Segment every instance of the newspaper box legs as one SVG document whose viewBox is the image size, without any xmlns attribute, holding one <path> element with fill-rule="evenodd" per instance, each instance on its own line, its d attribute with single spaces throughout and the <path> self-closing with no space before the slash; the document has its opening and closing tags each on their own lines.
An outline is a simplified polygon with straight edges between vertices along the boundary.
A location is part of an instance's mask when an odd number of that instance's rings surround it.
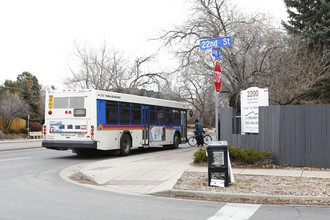
<svg viewBox="0 0 330 220">
<path fill-rule="evenodd" d="M 208 156 L 208 185 L 210 186 L 214 186 L 227 187 L 229 183 L 229 182 L 233 182 L 233 177 L 231 181 L 231 169 L 229 156 L 228 151 L 228 146 L 226 141 L 216 141 L 212 142 L 208 142 L 207 152 Z"/>
</svg>

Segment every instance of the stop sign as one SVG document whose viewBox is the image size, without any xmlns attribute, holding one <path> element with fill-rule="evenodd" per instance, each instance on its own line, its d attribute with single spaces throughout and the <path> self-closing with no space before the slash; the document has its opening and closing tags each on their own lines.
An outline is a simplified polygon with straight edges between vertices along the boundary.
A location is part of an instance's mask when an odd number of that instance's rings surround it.
<svg viewBox="0 0 330 220">
<path fill-rule="evenodd" d="M 214 80 L 216 91 L 216 92 L 220 92 L 222 80 L 221 71 L 220 62 L 217 61 L 215 66 L 214 73 Z"/>
</svg>

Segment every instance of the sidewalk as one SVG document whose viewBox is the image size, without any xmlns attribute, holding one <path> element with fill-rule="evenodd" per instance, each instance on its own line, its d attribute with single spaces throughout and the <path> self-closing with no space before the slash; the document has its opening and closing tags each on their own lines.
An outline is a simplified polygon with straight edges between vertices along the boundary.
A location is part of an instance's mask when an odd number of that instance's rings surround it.
<svg viewBox="0 0 330 220">
<path fill-rule="evenodd" d="M 77 183 L 77 181 L 72 181 L 73 177 L 81 184 L 83 180 L 85 186 L 116 192 L 134 194 L 155 194 L 178 195 L 210 197 L 222 194 L 217 193 L 201 192 L 199 191 L 173 190 L 174 185 L 185 171 L 208 173 L 208 167 L 194 166 L 192 163 L 193 159 L 193 155 L 197 148 L 178 148 L 180 149 L 154 152 L 115 158 L 87 164 L 78 165 L 64 169 L 61 173 L 62 177 L 72 182 Z M 330 178 L 330 171 L 324 171 L 291 170 L 281 169 L 234 169 L 233 170 L 234 175 L 255 175 L 305 177 L 325 178 L 327 182 Z M 303 198 L 313 200 L 313 199 L 330 201 L 329 197 L 317 197 Z M 267 196 L 266 194 L 267 199 L 278 198 L 275 196 Z M 236 194 L 234 195 L 224 195 L 227 196 L 240 196 Z M 241 195 L 244 197 L 247 195 Z"/>
<path fill-rule="evenodd" d="M 191 167 L 192 158 L 196 148 L 180 148 L 176 150 L 161 150 L 150 153 L 146 153 L 115 158 L 94 163 L 90 163 L 71 167 L 65 169 L 61 172 L 61 176 L 69 178 L 70 176 L 75 175 L 101 186 L 105 190 L 116 191 L 135 194 L 149 194 L 172 189 L 173 187 L 184 171 Z"/>
</svg>

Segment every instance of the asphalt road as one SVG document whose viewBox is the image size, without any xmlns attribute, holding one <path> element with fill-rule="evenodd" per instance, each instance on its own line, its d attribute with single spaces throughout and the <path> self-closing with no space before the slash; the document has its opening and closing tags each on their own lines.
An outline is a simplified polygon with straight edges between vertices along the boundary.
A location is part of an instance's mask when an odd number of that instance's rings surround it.
<svg viewBox="0 0 330 220">
<path fill-rule="evenodd" d="M 269 219 L 327 219 L 330 214 L 330 207 L 282 206 L 257 205 L 241 204 L 232 204 L 200 201 L 160 198 L 149 196 L 136 196 L 96 190 L 70 183 L 60 178 L 59 174 L 60 170 L 71 165 L 105 159 L 105 157 L 79 157 L 69 151 L 55 151 L 39 148 L 0 152 L 0 219 L 105 219 L 223 219 Z"/>
</svg>

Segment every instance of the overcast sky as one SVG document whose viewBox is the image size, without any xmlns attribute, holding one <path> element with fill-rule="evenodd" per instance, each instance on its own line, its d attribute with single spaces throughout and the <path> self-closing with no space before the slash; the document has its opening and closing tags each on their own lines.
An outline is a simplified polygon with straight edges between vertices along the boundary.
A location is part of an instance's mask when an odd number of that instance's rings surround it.
<svg viewBox="0 0 330 220">
<path fill-rule="evenodd" d="M 157 51 L 160 42 L 148 41 L 148 38 L 154 37 L 162 30 L 168 30 L 175 25 L 181 24 L 187 17 L 188 13 L 186 0 L 127 0 L 123 1 L 113 0 L 58 0 L 54 1 L 46 0 L 0 0 L 0 86 L 6 79 L 15 80 L 18 75 L 25 71 L 30 72 L 38 78 L 39 82 L 43 86 L 55 85 L 56 88 L 66 88 L 61 84 L 68 72 L 66 67 L 72 62 L 73 42 L 92 47 L 99 47 L 105 40 L 108 45 L 124 52 L 129 57 L 148 55 Z M 232 0 L 242 11 L 252 13 L 257 11 L 270 14 L 278 22 L 286 18 L 286 11 L 283 0 Z"/>
</svg>

